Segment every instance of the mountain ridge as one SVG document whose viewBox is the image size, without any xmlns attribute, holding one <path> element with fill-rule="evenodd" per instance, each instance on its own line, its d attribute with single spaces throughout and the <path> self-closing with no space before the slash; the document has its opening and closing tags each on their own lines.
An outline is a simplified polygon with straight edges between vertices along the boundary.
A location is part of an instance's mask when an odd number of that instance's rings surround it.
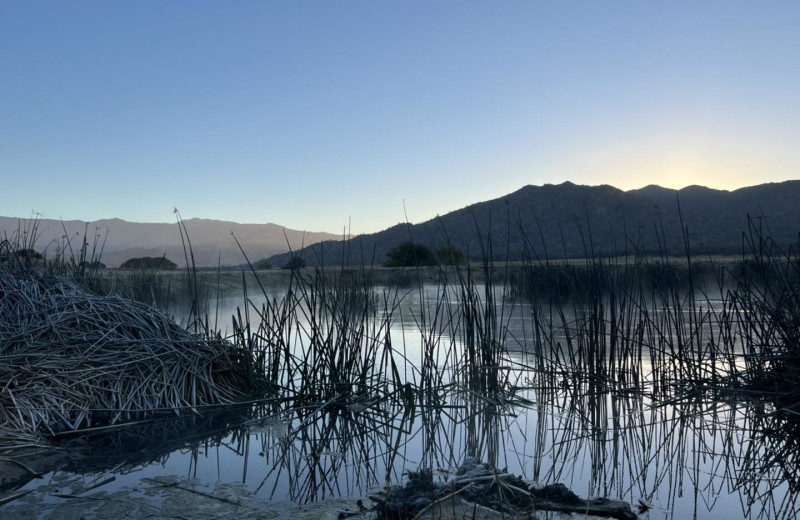
<svg viewBox="0 0 800 520">
<path fill-rule="evenodd" d="M 179 265 L 185 265 L 185 256 L 177 223 L 142 223 L 113 218 L 94 221 L 40 219 L 34 220 L 0 216 L 0 237 L 6 236 L 11 237 L 28 227 L 36 225 L 36 239 L 33 248 L 52 257 L 65 248 L 69 257 L 68 242 L 76 256 L 85 234 L 91 250 L 95 237 L 98 241 L 98 249 L 104 244 L 101 260 L 109 266 L 117 266 L 129 258 L 145 256 L 165 256 Z M 202 267 L 222 265 L 239 265 L 246 261 L 231 234 L 235 235 L 245 253 L 251 260 L 264 258 L 322 240 L 331 240 L 340 236 L 322 232 L 307 232 L 286 228 L 274 223 L 258 224 L 242 224 L 223 220 L 192 218 L 183 221 L 189 236 L 196 265 Z"/>
<path fill-rule="evenodd" d="M 323 257 L 327 260 L 346 257 L 348 250 L 353 262 L 382 263 L 388 250 L 405 240 L 414 240 L 435 249 L 450 242 L 463 249 L 475 260 L 481 257 L 481 239 L 485 246 L 491 229 L 493 258 L 499 260 L 522 258 L 524 247 L 532 248 L 533 254 L 551 257 L 579 257 L 594 254 L 608 255 L 629 252 L 685 254 L 683 231 L 687 229 L 692 254 L 741 253 L 742 235 L 748 228 L 748 215 L 769 226 L 770 235 L 782 245 L 797 244 L 800 219 L 800 180 L 775 183 L 768 183 L 731 190 L 719 190 L 695 185 L 676 190 L 652 185 L 633 190 L 624 191 L 609 185 L 589 186 L 565 182 L 561 184 L 527 185 L 502 197 L 471 204 L 461 209 L 415 224 L 399 224 L 377 233 L 360 235 L 347 242 L 321 242 L 295 252 L 304 257 L 309 265 L 318 265 Z M 271 263 L 278 265 L 288 260 L 288 253 L 270 258 Z M 363 258 L 352 258 L 363 251 L 370 252 Z"/>
<path fill-rule="evenodd" d="M 655 185 L 624 191 L 610 185 L 586 186 L 567 181 L 560 184 L 526 185 L 504 196 L 472 204 L 416 224 L 400 223 L 378 232 L 360 235 L 344 240 L 342 236 L 329 233 L 292 230 L 273 223 L 258 224 L 201 218 L 184 219 L 197 266 L 240 265 L 246 262 L 231 233 L 238 239 L 249 261 L 256 262 L 267 257 L 277 267 L 290 259 L 290 250 L 304 257 L 309 265 L 337 265 L 343 262 L 381 264 L 391 248 L 406 240 L 419 242 L 435 249 L 450 242 L 466 251 L 474 259 L 479 259 L 490 234 L 494 260 L 520 259 L 526 246 L 538 256 L 559 257 L 578 257 L 593 253 L 606 255 L 633 251 L 654 253 L 685 254 L 683 231 L 688 228 L 690 245 L 694 254 L 741 253 L 742 233 L 747 231 L 749 214 L 760 225 L 768 225 L 770 234 L 783 246 L 797 245 L 800 220 L 800 179 L 776 183 L 766 183 L 727 191 L 695 185 L 676 190 Z M 86 230 L 89 242 L 106 240 L 102 259 L 108 266 L 115 266 L 132 257 L 165 255 L 180 266 L 186 263 L 177 223 L 138 223 L 112 217 L 89 223 L 78 220 L 65 221 L 42 219 L 38 221 L 38 238 L 35 248 L 52 256 L 66 245 L 65 235 L 71 238 L 73 251 L 78 250 Z M 28 219 L 0 216 L 0 237 L 13 235 Z"/>
</svg>

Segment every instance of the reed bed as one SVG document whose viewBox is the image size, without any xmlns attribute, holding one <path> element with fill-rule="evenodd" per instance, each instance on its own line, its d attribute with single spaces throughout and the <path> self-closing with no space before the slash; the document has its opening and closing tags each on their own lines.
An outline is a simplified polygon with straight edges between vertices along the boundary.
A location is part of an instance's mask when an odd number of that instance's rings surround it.
<svg viewBox="0 0 800 520">
<path fill-rule="evenodd" d="M 741 263 L 735 280 L 737 285 L 730 298 L 730 319 L 739 324 L 738 337 L 744 346 L 745 370 L 742 379 L 745 384 L 773 393 L 780 406 L 790 410 L 796 415 L 800 414 L 800 318 L 800 257 L 798 250 L 783 252 L 770 238 L 752 230 L 747 238 L 753 256 Z"/>
<path fill-rule="evenodd" d="M 233 318 L 232 340 L 250 353 L 255 372 L 265 375 L 279 393 L 297 406 L 310 406 L 327 408 L 352 405 L 371 406 L 381 401 L 398 398 L 403 383 L 390 332 L 397 294 L 393 292 L 378 294 L 374 292 L 369 270 L 363 269 L 353 272 L 344 269 L 336 274 L 318 270 L 311 272 L 291 272 L 285 292 L 282 296 L 271 295 L 263 286 L 257 272 L 252 272 L 264 301 L 258 304 L 249 296 L 247 284 L 243 275 L 243 306 L 238 308 Z"/>
<path fill-rule="evenodd" d="M 225 341 L 187 332 L 165 314 L 145 305 L 115 296 L 99 296 L 66 278 L 4 264 L 0 271 L 0 446 L 37 439 L 41 440 L 65 432 L 74 432 L 139 420 L 163 413 L 197 412 L 203 407 L 232 403 L 255 389 L 248 352 Z"/>
<path fill-rule="evenodd" d="M 501 468 L 514 455 L 537 481 L 577 480 L 576 465 L 587 470 L 590 495 L 632 499 L 666 493 L 660 502 L 671 509 L 679 496 L 694 492 L 695 504 L 714 501 L 721 484 L 703 470 L 706 457 L 749 502 L 760 500 L 789 519 L 797 511 L 795 483 L 783 461 L 797 462 L 798 383 L 800 379 L 800 266 L 796 252 L 783 253 L 755 232 L 739 265 L 699 264 L 689 252 L 680 262 L 648 258 L 636 251 L 608 258 L 589 253 L 586 260 L 565 265 L 530 253 L 516 271 L 494 269 L 490 247 L 484 255 L 482 282 L 475 281 L 471 267 L 454 269 L 428 284 L 430 270 L 398 271 L 406 286 L 377 289 L 369 267 L 291 271 L 284 294 L 267 292 L 252 270 L 264 298 L 257 304 L 243 275 L 243 304 L 234 317 L 231 344 L 210 337 L 217 332 L 206 323 L 204 336 L 190 334 L 150 308 L 90 294 L 64 279 L 31 276 L 2 279 L 1 315 L 15 326 L 2 328 L 3 430 L 27 435 L 58 432 L 133 420 L 152 412 L 234 401 L 261 376 L 270 382 L 278 397 L 258 413 L 287 421 L 282 435 L 264 439 L 261 451 L 272 455 L 272 477 L 284 471 L 297 477 L 293 496 L 306 500 L 336 495 L 338 472 L 354 468 L 367 485 L 388 481 L 409 442 L 420 444 L 415 460 L 428 468 L 457 465 L 465 454 Z M 793 488 L 785 504 L 767 503 L 762 471 Z M 537 437 L 508 436 L 509 427 L 522 421 L 535 422 Z M 396 321 L 416 326 L 415 352 L 397 334 Z M 420 303 L 409 310 L 404 299 L 417 290 Z M 249 436 L 244 430 L 233 436 L 249 450 Z M 59 292 L 80 293 L 63 304 Z M 32 400 L 18 405 L 19 387 Z M 24 281 L 25 291 L 9 290 Z M 520 405 L 533 410 L 519 415 Z"/>
</svg>

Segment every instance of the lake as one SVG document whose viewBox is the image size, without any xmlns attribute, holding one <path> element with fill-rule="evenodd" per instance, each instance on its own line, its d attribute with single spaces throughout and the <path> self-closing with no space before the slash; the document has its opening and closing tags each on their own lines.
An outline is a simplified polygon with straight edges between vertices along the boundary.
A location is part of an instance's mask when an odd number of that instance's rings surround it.
<svg viewBox="0 0 800 520">
<path fill-rule="evenodd" d="M 82 454 L 81 459 L 46 479 L 81 476 L 86 482 L 111 473 L 117 478 L 102 488 L 109 491 L 138 486 L 142 479 L 174 474 L 208 483 L 241 483 L 258 497 L 305 502 L 360 496 L 388 483 L 402 483 L 405 473 L 429 467 L 442 480 L 469 455 L 541 484 L 561 482 L 582 497 L 604 497 L 652 504 L 647 518 L 795 518 L 797 511 L 799 437 L 792 423 L 771 403 L 725 383 L 746 361 L 724 291 L 709 291 L 695 301 L 684 292 L 634 291 L 561 301 L 517 297 L 504 283 L 465 280 L 398 287 L 334 281 L 323 291 L 318 281 L 294 285 L 274 284 L 262 290 L 251 280 L 245 293 L 230 289 L 212 299 L 207 311 L 222 333 L 263 356 L 265 371 L 274 366 L 275 391 L 242 407 L 148 422 L 136 428 L 66 441 Z M 34 480 L 23 489 L 34 489 L 42 483 Z"/>
</svg>

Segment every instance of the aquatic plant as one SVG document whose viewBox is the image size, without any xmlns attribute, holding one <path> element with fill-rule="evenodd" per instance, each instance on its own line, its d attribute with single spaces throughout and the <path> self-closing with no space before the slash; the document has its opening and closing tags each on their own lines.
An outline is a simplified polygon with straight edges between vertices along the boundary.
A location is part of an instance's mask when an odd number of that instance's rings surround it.
<svg viewBox="0 0 800 520">
<path fill-rule="evenodd" d="M 737 325 L 737 337 L 741 341 L 744 355 L 744 370 L 736 375 L 753 389 L 760 389 L 773 395 L 778 407 L 800 413 L 800 321 L 800 257 L 797 250 L 785 252 L 769 237 L 762 234 L 759 229 L 752 225 L 745 239 L 749 251 L 736 270 L 733 278 L 736 285 L 730 296 L 731 323 Z"/>
<path fill-rule="evenodd" d="M 280 290 L 265 288 L 264 273 L 242 274 L 242 305 L 234 314 L 231 337 L 248 388 L 258 375 L 270 382 L 270 400 L 259 404 L 258 415 L 278 418 L 286 424 L 282 433 L 263 440 L 262 451 L 273 455 L 269 476 L 296 474 L 294 497 L 307 500 L 335 495 L 334 475 L 357 466 L 365 484 L 399 478 L 405 447 L 414 441 L 419 468 L 456 466 L 467 453 L 500 467 L 512 459 L 538 481 L 553 482 L 575 478 L 576 461 L 586 462 L 589 495 L 634 499 L 634 492 L 648 500 L 666 488 L 662 506 L 671 509 L 679 495 L 694 493 L 695 503 L 715 501 L 720 481 L 700 470 L 707 455 L 722 473 L 722 456 L 738 454 L 730 472 L 740 480 L 724 480 L 725 485 L 789 518 L 796 508 L 794 497 L 782 504 L 769 502 L 760 470 L 770 478 L 796 486 L 782 460 L 796 461 L 796 441 L 783 442 L 796 430 L 798 364 L 799 266 L 796 252 L 780 252 L 765 236 L 754 233 L 746 237 L 741 263 L 697 260 L 686 239 L 686 257 L 646 256 L 633 240 L 627 249 L 608 257 L 592 253 L 589 235 L 586 258 L 565 262 L 531 249 L 520 264 L 500 263 L 487 240 L 480 265 L 405 268 L 393 271 L 405 286 L 378 287 L 369 261 L 342 262 L 342 267 L 290 270 Z M 772 451 L 764 451 L 740 442 L 743 416 L 757 438 Z M 536 437 L 508 436 L 507 431 L 523 420 L 535 424 Z M 219 329 L 206 319 L 199 327 L 207 341 L 222 342 Z M 247 450 L 250 442 L 246 427 L 232 436 Z M 188 274 L 194 295 L 202 276 Z M 358 437 L 348 452 L 344 438 Z M 675 464 L 658 463 L 666 452 Z M 419 303 L 405 305 L 411 294 Z M 381 448 L 371 453 L 370 442 Z"/>
<path fill-rule="evenodd" d="M 3 264 L 0 268 L 0 440 L 5 445 L 21 438 L 50 437 L 62 431 L 78 431 L 136 421 L 161 413 L 197 412 L 202 407 L 232 403 L 255 390 L 261 375 L 248 372 L 252 367 L 247 351 L 229 342 L 188 332 L 165 314 L 151 307 L 115 296 L 98 296 L 70 279 L 34 269 Z M 10 244 L 2 243 L 0 249 L 8 249 Z"/>
</svg>

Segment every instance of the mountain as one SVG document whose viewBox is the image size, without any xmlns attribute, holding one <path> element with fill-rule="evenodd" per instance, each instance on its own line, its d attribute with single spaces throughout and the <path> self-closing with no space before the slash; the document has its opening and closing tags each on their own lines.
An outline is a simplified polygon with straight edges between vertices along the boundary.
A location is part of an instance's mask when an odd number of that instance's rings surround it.
<svg viewBox="0 0 800 520">
<path fill-rule="evenodd" d="M 378 233 L 357 236 L 347 241 L 324 241 L 298 251 L 309 265 L 339 265 L 348 254 L 351 262 L 382 263 L 390 249 L 409 239 L 435 249 L 449 242 L 467 251 L 472 259 L 481 259 L 481 243 L 488 247 L 490 233 L 493 259 L 520 259 L 526 240 L 537 255 L 555 258 L 619 254 L 636 250 L 649 253 L 664 251 L 674 255 L 685 254 L 683 229 L 688 229 L 689 248 L 693 254 L 736 254 L 742 251 L 742 238 L 750 223 L 761 227 L 781 245 L 797 247 L 800 228 L 800 180 L 758 185 L 731 191 L 716 190 L 696 185 L 676 190 L 651 185 L 637 190 L 623 191 L 609 185 L 587 186 L 566 182 L 560 185 L 526 186 L 504 197 L 475 204 L 419 224 L 400 224 Z M 274 265 L 282 265 L 290 255 L 282 254 L 269 259 Z"/>
<path fill-rule="evenodd" d="M 91 248 L 96 237 L 99 241 L 98 248 L 105 242 L 101 259 L 107 266 L 116 266 L 130 258 L 146 256 L 160 257 L 164 255 L 178 265 L 186 265 L 180 232 L 177 223 L 139 223 L 116 219 L 99 220 L 91 223 L 73 220 L 69 221 L 42 219 L 36 222 L 36 237 L 33 248 L 52 258 L 61 249 L 66 247 L 67 237 L 77 258 L 85 234 Z M 324 240 L 332 240 L 338 236 L 327 233 L 307 233 L 302 231 L 287 229 L 275 224 L 241 224 L 232 222 L 193 218 L 184 221 L 197 267 L 217 266 L 220 261 L 224 265 L 238 265 L 246 262 L 232 235 L 236 237 L 250 260 L 254 262 L 269 256 Z M 0 217 L 0 238 L 6 236 L 10 238 L 30 231 L 33 221 L 9 217 Z"/>
</svg>

